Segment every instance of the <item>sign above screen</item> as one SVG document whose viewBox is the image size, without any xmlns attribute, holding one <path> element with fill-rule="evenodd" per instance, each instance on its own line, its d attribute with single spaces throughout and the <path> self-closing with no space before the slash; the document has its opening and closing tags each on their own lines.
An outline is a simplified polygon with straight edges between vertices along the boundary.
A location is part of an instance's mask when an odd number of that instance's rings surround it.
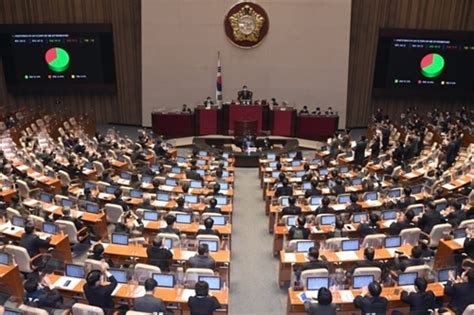
<svg viewBox="0 0 474 315">
<path fill-rule="evenodd" d="M 116 83 L 114 50 L 112 28 L 111 24 L 12 24 L 0 26 L 0 54 L 2 58 L 5 78 L 8 90 L 13 93 L 36 92 L 58 93 L 63 92 L 89 91 L 100 92 L 114 92 Z"/>
</svg>

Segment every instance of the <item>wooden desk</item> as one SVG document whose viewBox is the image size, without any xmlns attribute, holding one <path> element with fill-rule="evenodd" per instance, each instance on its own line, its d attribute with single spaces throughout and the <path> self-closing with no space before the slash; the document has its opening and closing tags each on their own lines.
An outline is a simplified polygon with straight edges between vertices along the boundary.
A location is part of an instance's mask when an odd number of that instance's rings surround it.
<svg viewBox="0 0 474 315">
<path fill-rule="evenodd" d="M 9 189 L 11 188 L 3 190 L 0 190 L 0 196 L 3 197 L 6 203 L 9 204 L 11 203 L 11 197 L 16 194 L 17 194 L 17 191 L 14 189 Z"/>
<path fill-rule="evenodd" d="M 450 267 L 455 265 L 454 258 L 454 253 L 463 249 L 464 239 L 453 239 L 451 240 L 440 240 L 437 251 L 435 257 L 434 268 Z"/>
<path fill-rule="evenodd" d="M 21 301 L 23 300 L 24 291 L 22 283 L 22 279 L 20 275 L 19 267 L 16 265 L 0 265 L 0 292 L 13 296 Z"/>
<path fill-rule="evenodd" d="M 181 233 L 190 234 L 196 234 L 200 228 L 204 228 L 205 227 L 196 222 L 188 224 L 184 224 L 174 223 L 174 227 L 180 230 Z M 156 231 L 163 227 L 166 227 L 166 221 L 146 221 L 146 224 L 144 221 L 144 226 L 145 230 Z M 228 224 L 222 226 L 220 225 L 213 225 L 213 229 L 217 230 L 221 235 L 230 235 L 232 231 L 232 225 L 228 223 Z"/>
</svg>

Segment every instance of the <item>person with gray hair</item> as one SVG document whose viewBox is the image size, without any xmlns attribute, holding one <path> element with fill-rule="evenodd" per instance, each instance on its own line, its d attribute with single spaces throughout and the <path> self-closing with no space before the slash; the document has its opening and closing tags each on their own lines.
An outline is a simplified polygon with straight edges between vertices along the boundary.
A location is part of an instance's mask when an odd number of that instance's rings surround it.
<svg viewBox="0 0 474 315">
<path fill-rule="evenodd" d="M 71 214 L 71 210 L 69 206 L 64 206 L 62 210 L 62 216 L 58 219 L 61 220 L 73 222 L 75 226 L 78 231 L 84 227 L 84 223 L 79 219 L 72 216 Z"/>
</svg>

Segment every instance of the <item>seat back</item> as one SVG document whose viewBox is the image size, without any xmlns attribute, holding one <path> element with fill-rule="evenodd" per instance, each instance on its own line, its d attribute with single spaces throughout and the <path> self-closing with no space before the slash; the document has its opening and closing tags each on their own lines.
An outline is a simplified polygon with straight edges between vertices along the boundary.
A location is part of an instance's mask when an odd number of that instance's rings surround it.
<svg viewBox="0 0 474 315">
<path fill-rule="evenodd" d="M 19 310 L 21 310 L 23 315 L 48 315 L 48 313 L 46 310 L 39 308 L 32 307 L 24 304 L 19 307 Z"/>
<path fill-rule="evenodd" d="M 471 305 L 468 305 L 462 314 L 463 315 L 474 315 L 474 304 L 469 304 Z"/>
<path fill-rule="evenodd" d="M 12 217 L 17 216 L 21 216 L 20 212 L 17 210 L 13 208 L 9 207 L 8 207 L 6 211 L 8 221 L 9 220 L 13 219 L 12 218 Z"/>
<path fill-rule="evenodd" d="M 342 241 L 345 240 L 349 240 L 349 238 L 347 237 L 335 237 L 333 238 L 327 239 L 324 244 L 325 248 L 336 251 L 340 250 Z"/>
<path fill-rule="evenodd" d="M 29 215 L 28 218 L 33 222 L 35 229 L 40 230 L 44 229 L 43 228 L 43 223 L 45 222 L 44 218 L 39 216 L 33 215 Z"/>
<path fill-rule="evenodd" d="M 159 267 L 147 264 L 139 263 L 138 262 L 135 266 L 133 273 L 133 277 L 141 284 L 143 284 L 147 279 L 152 278 L 153 273 L 161 273 L 161 269 Z"/>
<path fill-rule="evenodd" d="M 366 235 L 364 239 L 363 238 L 362 247 L 364 248 L 371 247 L 375 248 L 379 248 L 383 247 L 384 240 L 386 236 L 387 235 L 383 234 L 379 233 L 381 234 L 376 234 Z"/>
<path fill-rule="evenodd" d="M 376 281 L 380 281 L 382 272 L 380 268 L 376 267 L 359 267 L 354 270 L 353 276 L 357 276 L 372 275 L 374 276 L 374 280 Z"/>
<path fill-rule="evenodd" d="M 415 266 L 410 266 L 405 269 L 405 272 L 417 272 L 417 276 L 420 277 L 427 279 L 431 271 L 431 270 L 430 266 L 426 265 L 419 265 Z"/>
<path fill-rule="evenodd" d="M 15 261 L 18 266 L 20 271 L 26 273 L 30 273 L 34 271 L 32 270 L 30 262 L 31 258 L 26 249 L 20 246 L 12 245 L 7 245 L 5 248 L 5 252 L 9 253 L 13 258 L 14 256 Z"/>
<path fill-rule="evenodd" d="M 449 223 L 445 223 L 443 224 L 438 224 L 434 226 L 433 227 L 430 234 L 430 241 L 428 246 L 431 247 L 437 247 L 439 243 L 439 242 L 445 235 L 450 233 L 452 227 Z"/>
<path fill-rule="evenodd" d="M 301 273 L 301 282 L 304 286 L 306 289 L 307 279 L 307 278 L 312 277 L 329 277 L 329 273 L 327 269 L 323 268 L 317 268 L 319 269 L 314 269 L 306 270 Z"/>
<path fill-rule="evenodd" d="M 223 216 L 222 214 L 218 213 L 209 212 L 206 212 L 202 213 L 202 217 L 201 215 L 202 221 L 203 221 L 208 218 L 210 217 Z"/>
<path fill-rule="evenodd" d="M 204 235 L 197 235 L 196 238 L 196 242 L 198 245 L 199 241 L 216 241 L 217 243 L 217 248 L 219 249 L 221 244 L 220 243 L 220 238 L 216 235 L 202 234 Z"/>
<path fill-rule="evenodd" d="M 401 242 L 403 244 L 409 244 L 413 246 L 417 246 L 420 236 L 421 232 L 420 228 L 415 227 L 413 228 L 404 229 L 400 232 Z"/>
<path fill-rule="evenodd" d="M 68 235 L 69 241 L 71 244 L 75 244 L 79 243 L 79 241 L 77 235 L 77 230 L 73 222 L 64 220 L 56 220 L 55 223 L 59 230 L 64 232 L 64 234 Z"/>
<path fill-rule="evenodd" d="M 100 308 L 98 307 L 80 303 L 75 303 L 72 307 L 72 315 L 104 315 L 104 311 Z"/>
<path fill-rule="evenodd" d="M 18 180 L 16 181 L 20 196 L 21 197 L 24 199 L 30 198 L 30 190 L 26 182 L 22 180 Z"/>
<path fill-rule="evenodd" d="M 58 171 L 60 182 L 62 186 L 69 186 L 71 181 L 71 179 L 68 173 L 62 170 Z"/>
<path fill-rule="evenodd" d="M 474 219 L 467 219 L 469 220 L 464 220 L 459 224 L 458 228 L 461 229 L 461 228 L 464 229 L 470 227 L 468 228 L 473 228 L 474 226 Z"/>
<path fill-rule="evenodd" d="M 187 288 L 194 288 L 195 283 L 198 281 L 199 276 L 210 276 L 214 275 L 214 271 L 212 269 L 202 268 L 188 268 L 185 273 L 184 278 L 184 283 Z"/>
<path fill-rule="evenodd" d="M 123 209 L 122 206 L 110 203 L 106 203 L 108 204 L 105 204 L 105 210 L 107 222 L 116 224 L 120 223 L 120 219 L 123 213 Z"/>
<path fill-rule="evenodd" d="M 98 161 L 93 161 L 93 165 L 96 172 L 97 176 L 102 176 L 104 171 L 105 171 L 105 168 L 102 162 Z"/>
</svg>

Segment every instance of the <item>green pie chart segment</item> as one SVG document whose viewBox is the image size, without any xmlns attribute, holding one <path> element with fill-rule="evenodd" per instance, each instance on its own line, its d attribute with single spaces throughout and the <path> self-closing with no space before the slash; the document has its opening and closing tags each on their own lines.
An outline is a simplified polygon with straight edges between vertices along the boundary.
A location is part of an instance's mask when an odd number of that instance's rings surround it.
<svg viewBox="0 0 474 315">
<path fill-rule="evenodd" d="M 45 57 L 49 69 L 55 72 L 62 72 L 68 69 L 70 61 L 70 59 L 69 55 L 66 50 L 63 49 L 58 47 L 54 47 L 47 50 Z"/>
<path fill-rule="evenodd" d="M 433 78 L 439 76 L 442 72 L 444 68 L 445 64 L 445 60 L 444 59 L 441 55 L 435 53 L 432 53 L 425 55 L 422 59 L 420 63 L 421 71 L 422 75 L 428 78 Z"/>
</svg>

